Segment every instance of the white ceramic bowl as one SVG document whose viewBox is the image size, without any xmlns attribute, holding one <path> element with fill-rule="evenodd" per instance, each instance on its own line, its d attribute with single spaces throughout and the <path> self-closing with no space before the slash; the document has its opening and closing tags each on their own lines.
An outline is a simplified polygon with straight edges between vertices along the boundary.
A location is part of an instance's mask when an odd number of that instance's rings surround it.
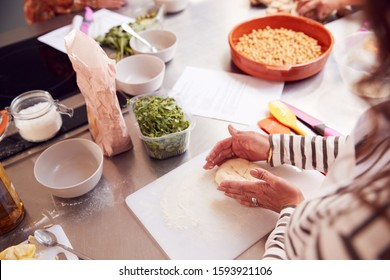
<svg viewBox="0 0 390 280">
<path fill-rule="evenodd" d="M 336 42 L 332 52 L 335 59 L 341 76 L 344 82 L 352 93 L 359 94 L 358 90 L 355 86 L 358 81 L 365 77 L 369 77 L 371 69 L 376 65 L 376 57 L 374 40 L 374 36 L 372 32 L 367 31 L 363 32 L 355 32 Z"/>
<path fill-rule="evenodd" d="M 156 56 L 148 55 L 139 55 L 133 55 L 120 60 L 116 65 L 116 83 L 117 89 L 131 95 L 137 95 L 151 93 L 157 90 L 161 87 L 165 73 L 165 62 Z"/>
<path fill-rule="evenodd" d="M 103 164 L 103 153 L 100 147 L 94 142 L 86 139 L 78 138 L 74 138 L 61 141 L 47 148 L 38 158 L 34 166 L 34 174 L 37 181 L 47 188 L 53 195 L 64 198 L 69 198 L 81 196 L 92 190 L 97 184 L 102 176 Z"/>
<path fill-rule="evenodd" d="M 187 7 L 188 3 L 188 0 L 155 0 L 155 3 L 160 5 L 164 5 L 164 10 L 168 13 L 175 13 L 179 12 L 183 10 Z"/>
<path fill-rule="evenodd" d="M 177 45 L 177 38 L 175 34 L 171 32 L 166 30 L 156 29 L 150 29 L 138 33 L 146 40 L 158 49 L 157 53 L 152 53 L 149 47 L 144 44 L 134 37 L 131 38 L 130 43 L 130 47 L 134 50 L 135 54 L 148 54 L 156 56 L 163 60 L 164 62 L 168 62 L 173 59 L 176 51 Z"/>
</svg>

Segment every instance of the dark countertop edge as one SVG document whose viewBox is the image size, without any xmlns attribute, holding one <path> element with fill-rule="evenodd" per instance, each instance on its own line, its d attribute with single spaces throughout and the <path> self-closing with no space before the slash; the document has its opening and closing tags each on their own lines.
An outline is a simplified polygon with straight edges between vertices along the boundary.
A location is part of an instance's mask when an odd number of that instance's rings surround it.
<svg viewBox="0 0 390 280">
<path fill-rule="evenodd" d="M 65 25 L 71 24 L 72 20 L 76 13 L 72 14 L 59 15 L 54 18 L 47 20 L 47 21 L 13 29 L 6 32 L 0 33 L 0 48 L 34 37 L 42 35 L 53 30 L 61 27 Z"/>
</svg>

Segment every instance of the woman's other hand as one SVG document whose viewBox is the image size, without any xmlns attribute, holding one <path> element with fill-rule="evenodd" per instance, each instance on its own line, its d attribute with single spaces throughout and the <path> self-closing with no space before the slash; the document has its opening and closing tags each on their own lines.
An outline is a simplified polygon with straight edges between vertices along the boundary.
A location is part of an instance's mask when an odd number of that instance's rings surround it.
<svg viewBox="0 0 390 280">
<path fill-rule="evenodd" d="M 203 168 L 206 169 L 211 169 L 216 166 L 220 165 L 227 160 L 233 158 L 242 158 L 250 161 L 254 161 L 267 160 L 269 152 L 270 146 L 268 136 L 252 131 L 241 131 L 237 130 L 231 125 L 229 125 L 228 128 L 231 137 L 224 139 L 217 143 L 206 158 L 206 163 Z"/>
<path fill-rule="evenodd" d="M 82 10 L 87 6 L 88 6 L 94 9 L 106 8 L 111 9 L 117 9 L 125 5 L 128 2 L 125 0 L 59 0 L 55 1 L 33 0 L 24 0 L 24 11 L 26 22 L 30 24 L 47 20 L 56 16 L 56 14 L 65 14 L 69 13 L 78 12 Z"/>
<path fill-rule="evenodd" d="M 97 0 L 95 1 L 96 5 L 96 8 L 104 8 L 113 9 L 117 9 L 125 5 L 128 2 L 125 0 Z"/>
<path fill-rule="evenodd" d="M 298 205 L 304 198 L 302 192 L 296 187 L 284 179 L 273 174 L 261 168 L 258 168 L 251 170 L 251 175 L 259 180 L 255 182 L 243 181 L 222 181 L 217 190 L 223 191 L 228 196 L 237 200 L 243 205 L 251 207 L 260 207 L 274 211 L 278 213 L 286 206 Z"/>
<path fill-rule="evenodd" d="M 304 16 L 311 18 L 322 20 L 326 19 L 329 16 L 336 10 L 340 9 L 346 5 L 343 0 L 294 0 L 297 4 L 297 11 L 299 15 Z"/>
</svg>

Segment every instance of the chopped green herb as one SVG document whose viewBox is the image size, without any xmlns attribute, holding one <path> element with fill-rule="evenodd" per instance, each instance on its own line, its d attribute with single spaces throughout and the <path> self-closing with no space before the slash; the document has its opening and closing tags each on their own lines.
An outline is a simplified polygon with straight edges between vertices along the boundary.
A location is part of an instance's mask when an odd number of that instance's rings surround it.
<svg viewBox="0 0 390 280">
<path fill-rule="evenodd" d="M 133 51 L 130 46 L 129 42 L 132 36 L 128 33 L 122 29 L 120 25 L 110 28 L 109 30 L 104 36 L 100 36 L 95 39 L 100 45 L 116 50 L 116 54 L 115 58 L 117 62 L 125 57 L 133 54 Z M 137 32 L 139 32 L 147 28 L 141 24 L 136 22 L 128 24 Z"/>
<path fill-rule="evenodd" d="M 103 35 L 99 36 L 95 39 L 101 46 L 106 47 L 112 49 L 116 51 L 113 58 L 118 61 L 122 59 L 127 56 L 133 55 L 135 53 L 130 46 L 129 43 L 132 36 L 123 30 L 121 26 L 119 25 L 110 28 L 108 32 Z M 150 10 L 146 14 L 138 16 L 134 22 L 129 23 L 133 30 L 139 32 L 144 30 L 158 23 L 160 17 L 159 14 L 161 10 L 154 11 Z"/>
<path fill-rule="evenodd" d="M 141 98 L 136 101 L 134 105 L 134 112 L 140 127 L 141 132 L 144 136 L 153 137 L 160 137 L 169 134 L 182 131 L 189 127 L 189 121 L 185 119 L 183 111 L 178 105 L 174 98 L 168 97 L 150 96 L 152 97 Z"/>
<path fill-rule="evenodd" d="M 143 140 L 148 152 L 151 157 L 155 158 L 162 159 L 181 154 L 187 149 L 190 134 L 188 129 L 190 125 L 189 121 L 186 119 L 183 111 L 174 98 L 169 97 L 151 96 L 141 98 L 135 101 L 133 105 L 133 110 L 141 132 L 144 137 Z"/>
</svg>

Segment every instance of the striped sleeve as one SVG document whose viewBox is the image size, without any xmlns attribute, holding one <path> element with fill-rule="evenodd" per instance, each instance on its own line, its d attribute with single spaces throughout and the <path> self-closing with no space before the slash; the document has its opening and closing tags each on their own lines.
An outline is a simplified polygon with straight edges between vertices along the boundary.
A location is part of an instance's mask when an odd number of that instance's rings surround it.
<svg viewBox="0 0 390 280">
<path fill-rule="evenodd" d="M 327 172 L 330 166 L 344 146 L 347 136 L 330 136 L 326 137 L 316 136 L 302 136 L 282 134 L 275 134 L 270 135 L 271 155 L 269 160 L 270 166 L 278 166 L 284 164 L 290 164 L 305 169 L 311 169 L 323 172 Z"/>
<path fill-rule="evenodd" d="M 262 259 L 278 259 L 283 260 L 287 258 L 285 251 L 285 235 L 291 216 L 295 209 L 294 206 L 282 208 L 282 210 L 279 215 L 279 218 L 276 225 L 274 230 L 270 234 L 265 245 L 265 252 Z"/>
</svg>

